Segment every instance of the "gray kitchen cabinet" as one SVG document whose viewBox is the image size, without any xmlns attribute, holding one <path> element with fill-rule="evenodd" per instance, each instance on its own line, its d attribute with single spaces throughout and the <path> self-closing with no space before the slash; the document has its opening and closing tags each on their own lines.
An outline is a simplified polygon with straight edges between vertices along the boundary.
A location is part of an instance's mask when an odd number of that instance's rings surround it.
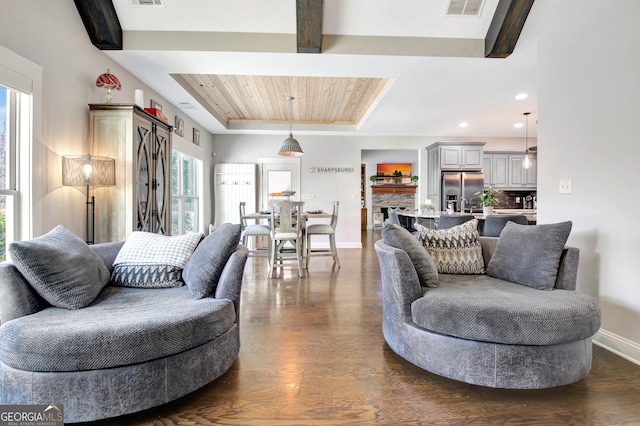
<svg viewBox="0 0 640 426">
<path fill-rule="evenodd" d="M 531 155 L 529 156 L 533 164 L 531 168 L 525 170 L 522 166 L 524 155 L 509 155 L 509 176 L 508 187 L 512 189 L 533 188 L 537 188 L 537 159 Z"/>
<path fill-rule="evenodd" d="M 116 188 L 101 188 L 102 193 L 96 195 L 96 222 L 101 224 L 96 230 L 96 242 L 123 241 L 132 231 L 144 231 L 167 235 L 171 235 L 171 147 L 172 126 L 166 123 L 135 105 L 127 104 L 91 104 L 89 114 L 90 152 L 94 155 L 104 156 L 114 158 L 116 162 Z"/>
<path fill-rule="evenodd" d="M 485 182 L 485 186 L 491 186 L 495 188 L 507 188 L 509 185 L 508 174 L 509 176 L 509 156 L 506 154 L 488 154 L 484 156 L 483 170 Z"/>
<path fill-rule="evenodd" d="M 466 145 L 454 146 L 440 146 L 440 170 L 478 170 L 482 169 L 483 163 L 483 146 L 464 146 Z"/>
</svg>

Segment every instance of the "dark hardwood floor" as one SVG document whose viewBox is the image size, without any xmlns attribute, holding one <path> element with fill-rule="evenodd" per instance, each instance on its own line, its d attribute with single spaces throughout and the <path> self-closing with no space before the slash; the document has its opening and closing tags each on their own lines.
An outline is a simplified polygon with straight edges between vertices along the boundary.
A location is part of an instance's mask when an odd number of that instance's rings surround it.
<svg viewBox="0 0 640 426">
<path fill-rule="evenodd" d="M 428 373 L 401 359 L 385 344 L 381 330 L 382 308 L 378 261 L 372 243 L 380 237 L 380 232 L 369 231 L 363 235 L 364 249 L 339 249 L 342 268 L 333 270 L 331 257 L 312 258 L 306 277 L 298 279 L 295 269 L 280 272 L 278 278 L 268 280 L 266 258 L 250 258 L 246 266 L 241 309 L 241 351 L 237 361 L 227 373 L 211 384 L 181 399 L 148 411 L 94 424 L 126 425 L 135 424 L 174 425 L 226 424 L 231 425 L 341 425 L 350 424 L 427 425 L 640 425 L 640 367 L 594 345 L 593 369 L 586 379 L 570 385 L 544 390 L 509 390 L 485 388 L 457 382 Z"/>
</svg>

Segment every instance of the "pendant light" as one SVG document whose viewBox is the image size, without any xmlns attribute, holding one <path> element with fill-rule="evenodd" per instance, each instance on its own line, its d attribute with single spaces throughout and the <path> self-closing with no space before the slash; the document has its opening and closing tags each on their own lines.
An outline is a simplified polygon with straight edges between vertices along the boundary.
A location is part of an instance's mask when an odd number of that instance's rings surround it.
<svg viewBox="0 0 640 426">
<path fill-rule="evenodd" d="M 298 157 L 303 155 L 303 152 L 297 140 L 293 137 L 292 132 L 292 101 L 295 99 L 291 96 L 288 97 L 289 103 L 289 138 L 285 139 L 279 151 L 278 155 L 288 157 Z"/>
<path fill-rule="evenodd" d="M 526 112 L 523 114 L 525 117 L 525 143 L 526 145 L 525 156 L 522 162 L 522 166 L 524 169 L 528 169 L 532 167 L 533 164 L 529 156 L 528 139 L 528 117 L 530 114 L 530 112 Z"/>
</svg>

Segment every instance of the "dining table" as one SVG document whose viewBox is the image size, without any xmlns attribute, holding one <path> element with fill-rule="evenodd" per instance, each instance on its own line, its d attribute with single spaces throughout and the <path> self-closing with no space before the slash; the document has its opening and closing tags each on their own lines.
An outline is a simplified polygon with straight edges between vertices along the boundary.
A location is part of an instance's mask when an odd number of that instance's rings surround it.
<svg viewBox="0 0 640 426">
<path fill-rule="evenodd" d="M 302 255 L 303 265 L 306 265 L 306 238 L 305 231 L 307 222 L 312 219 L 331 219 L 333 214 L 318 210 L 310 210 L 308 211 L 304 211 L 300 214 L 302 221 L 301 225 L 302 239 Z M 271 220 L 271 210 L 265 210 L 246 214 L 241 219 L 252 220 Z"/>
</svg>

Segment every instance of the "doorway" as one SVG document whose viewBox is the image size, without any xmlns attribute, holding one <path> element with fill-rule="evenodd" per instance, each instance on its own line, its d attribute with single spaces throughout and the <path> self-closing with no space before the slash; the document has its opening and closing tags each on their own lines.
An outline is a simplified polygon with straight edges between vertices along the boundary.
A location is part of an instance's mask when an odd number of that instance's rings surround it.
<svg viewBox="0 0 640 426">
<path fill-rule="evenodd" d="M 281 193 L 287 191 L 295 191 L 295 195 L 290 198 L 299 200 L 300 194 L 300 159 L 284 159 L 276 158 L 274 159 L 260 159 L 261 169 L 261 178 L 260 205 L 262 210 L 268 210 L 268 202 L 272 199 L 285 198 Z"/>
</svg>

